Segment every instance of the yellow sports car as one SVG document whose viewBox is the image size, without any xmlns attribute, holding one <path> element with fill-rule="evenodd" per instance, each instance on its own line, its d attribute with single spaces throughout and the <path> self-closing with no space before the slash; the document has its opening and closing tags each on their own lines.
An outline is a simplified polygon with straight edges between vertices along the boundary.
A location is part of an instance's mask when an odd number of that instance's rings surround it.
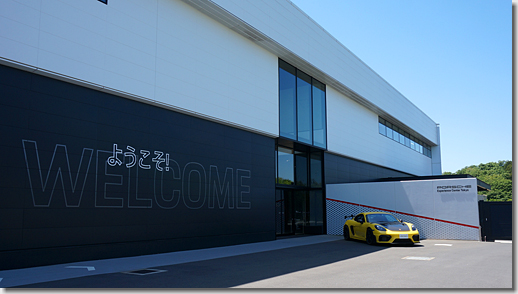
<svg viewBox="0 0 518 294">
<path fill-rule="evenodd" d="M 343 234 L 345 240 L 355 239 L 359 240 L 363 240 L 372 245 L 379 243 L 395 243 L 412 244 L 420 242 L 418 229 L 412 224 L 399 220 L 390 213 L 380 212 L 365 212 L 356 215 L 346 216 L 345 219 L 352 218 L 346 221 L 343 227 Z"/>
</svg>

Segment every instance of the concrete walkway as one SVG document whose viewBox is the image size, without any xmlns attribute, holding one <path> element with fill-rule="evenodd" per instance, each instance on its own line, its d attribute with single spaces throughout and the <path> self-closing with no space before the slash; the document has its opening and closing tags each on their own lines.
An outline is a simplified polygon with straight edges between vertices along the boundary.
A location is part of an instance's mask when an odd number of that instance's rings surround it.
<svg viewBox="0 0 518 294">
<path fill-rule="evenodd" d="M 230 246 L 187 251 L 122 258 L 88 261 L 21 269 L 0 271 L 0 288 L 4 288 L 20 286 L 38 283 L 105 274 L 124 272 L 185 263 L 215 259 L 282 249 L 293 247 L 329 242 L 344 239 L 340 236 L 318 235 L 313 236 L 279 239 L 274 241 L 262 242 Z"/>
</svg>

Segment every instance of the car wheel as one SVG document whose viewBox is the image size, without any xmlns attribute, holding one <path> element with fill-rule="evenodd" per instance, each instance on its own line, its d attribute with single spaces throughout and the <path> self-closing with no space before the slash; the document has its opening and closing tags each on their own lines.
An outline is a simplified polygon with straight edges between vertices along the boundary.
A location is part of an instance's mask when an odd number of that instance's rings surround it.
<svg viewBox="0 0 518 294">
<path fill-rule="evenodd" d="M 345 240 L 350 240 L 350 235 L 348 226 L 344 226 L 343 231 L 343 235 Z"/>
<path fill-rule="evenodd" d="M 372 245 L 376 245 L 377 243 L 376 238 L 371 229 L 368 229 L 366 235 L 366 240 L 367 244 Z"/>
</svg>

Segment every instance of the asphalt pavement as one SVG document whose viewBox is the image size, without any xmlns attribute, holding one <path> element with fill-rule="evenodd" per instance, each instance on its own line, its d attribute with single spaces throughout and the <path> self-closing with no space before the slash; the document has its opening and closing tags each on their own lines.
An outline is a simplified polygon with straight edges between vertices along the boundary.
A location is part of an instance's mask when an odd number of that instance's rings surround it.
<svg viewBox="0 0 518 294">
<path fill-rule="evenodd" d="M 0 271 L 0 288 L 62 288 L 101 288 L 105 289 L 118 288 L 201 289 L 238 288 L 271 289 L 389 289 L 417 288 L 424 289 L 513 289 L 513 257 L 512 242 L 489 242 L 450 240 L 424 240 L 414 246 L 392 245 L 370 246 L 360 241 L 346 241 L 340 236 L 315 236 L 280 239 L 273 241 L 198 250 L 124 258 L 83 262 L 14 270 Z"/>
</svg>

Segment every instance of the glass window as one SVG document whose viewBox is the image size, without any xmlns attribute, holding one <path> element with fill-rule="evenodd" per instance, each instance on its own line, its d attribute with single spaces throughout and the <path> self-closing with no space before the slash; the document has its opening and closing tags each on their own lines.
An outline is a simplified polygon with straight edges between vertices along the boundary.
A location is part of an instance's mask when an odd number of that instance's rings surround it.
<svg viewBox="0 0 518 294">
<path fill-rule="evenodd" d="M 297 123 L 298 141 L 303 142 L 308 144 L 312 144 L 312 133 L 313 129 L 312 124 L 312 120 L 311 81 L 311 77 L 299 70 L 297 70 Z"/>
<path fill-rule="evenodd" d="M 279 59 L 279 130 L 280 136 L 288 139 L 323 148 L 327 148 L 326 119 L 326 85 L 314 79 L 310 76 L 287 63 Z"/>
<path fill-rule="evenodd" d="M 308 186 L 308 154 L 305 152 L 295 151 L 295 184 L 298 186 Z"/>
<path fill-rule="evenodd" d="M 410 148 L 410 143 L 409 134 L 405 132 L 405 144 L 404 142 L 405 146 L 406 146 Z"/>
<path fill-rule="evenodd" d="M 399 142 L 399 129 L 395 126 L 393 126 L 393 135 L 392 139 L 398 142 Z"/>
<path fill-rule="evenodd" d="M 387 122 L 386 135 L 388 138 L 392 138 L 393 136 L 393 131 L 391 127 L 393 126 L 391 124 Z"/>
<path fill-rule="evenodd" d="M 295 144 L 294 148 L 278 145 L 276 149 L 277 161 L 276 167 L 277 179 L 276 183 L 282 185 L 292 185 L 306 187 L 319 188 L 323 188 L 323 151 L 303 145 Z"/>
<path fill-rule="evenodd" d="M 313 145 L 324 148 L 326 148 L 326 100 L 325 85 L 314 79 L 313 80 L 313 141 L 314 139 Z"/>
<path fill-rule="evenodd" d="M 278 157 L 277 184 L 294 185 L 295 181 L 294 168 L 294 157 L 293 150 L 289 148 L 285 148 L 280 146 L 278 148 Z"/>
<path fill-rule="evenodd" d="M 296 72 L 295 68 L 279 59 L 279 101 L 280 135 L 284 137 L 296 140 L 296 76 L 295 77 Z"/>
<path fill-rule="evenodd" d="M 318 188 L 322 187 L 322 153 L 320 152 L 312 152 L 310 156 L 310 165 L 311 183 L 310 183 L 312 188 Z"/>
<path fill-rule="evenodd" d="M 310 231 L 314 234 L 320 234 L 324 233 L 323 231 L 324 217 L 324 202 L 322 190 L 313 190 L 309 192 L 310 211 L 309 212 L 309 226 L 317 227 Z"/>
<path fill-rule="evenodd" d="M 386 136 L 386 126 L 380 122 L 379 123 L 379 133 L 385 136 Z"/>
<path fill-rule="evenodd" d="M 379 123 L 378 125 L 379 129 L 379 133 L 388 137 L 406 146 L 411 149 L 431 158 L 431 147 L 416 138 L 395 125 L 391 123 L 380 117 L 379 118 Z"/>
</svg>

